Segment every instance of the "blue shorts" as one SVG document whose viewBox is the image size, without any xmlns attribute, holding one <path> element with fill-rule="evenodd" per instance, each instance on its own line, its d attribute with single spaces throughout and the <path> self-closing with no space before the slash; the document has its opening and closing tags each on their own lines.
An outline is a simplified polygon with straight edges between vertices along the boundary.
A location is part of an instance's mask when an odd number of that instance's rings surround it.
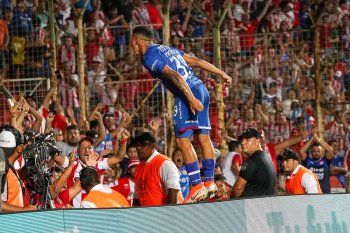
<svg viewBox="0 0 350 233">
<path fill-rule="evenodd" d="M 193 133 L 198 134 L 209 134 L 211 129 L 209 117 L 209 108 L 210 98 L 209 93 L 207 89 L 204 84 L 198 84 L 190 88 L 193 94 L 198 100 L 200 100 L 204 107 L 203 111 L 197 112 L 194 116 L 189 107 L 187 100 L 175 95 L 174 116 L 173 114 L 174 129 L 176 138 L 187 138 L 192 137 Z"/>
</svg>

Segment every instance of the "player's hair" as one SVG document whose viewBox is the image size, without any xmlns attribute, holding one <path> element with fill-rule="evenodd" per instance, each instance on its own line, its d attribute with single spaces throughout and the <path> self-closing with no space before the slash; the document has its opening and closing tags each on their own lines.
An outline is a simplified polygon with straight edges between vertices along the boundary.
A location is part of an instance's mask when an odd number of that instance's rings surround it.
<svg viewBox="0 0 350 233">
<path fill-rule="evenodd" d="M 135 28 L 134 27 L 133 34 L 133 35 L 138 34 L 136 35 L 141 35 L 146 38 L 150 40 L 153 40 L 154 39 L 154 35 L 153 30 L 151 27 L 147 26 L 139 26 Z"/>
</svg>

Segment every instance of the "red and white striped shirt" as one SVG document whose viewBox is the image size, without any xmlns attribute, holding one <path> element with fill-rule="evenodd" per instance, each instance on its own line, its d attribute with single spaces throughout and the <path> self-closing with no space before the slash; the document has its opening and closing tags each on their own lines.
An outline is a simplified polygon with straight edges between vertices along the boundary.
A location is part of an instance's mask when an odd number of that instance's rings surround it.
<svg viewBox="0 0 350 233">
<path fill-rule="evenodd" d="M 79 107 L 78 92 L 77 88 L 73 86 L 69 85 L 69 83 L 68 82 L 64 80 L 60 80 L 59 83 L 59 90 L 60 104 L 64 107 L 70 106 L 71 107 Z M 79 82 L 78 77 L 77 75 L 72 74 L 72 77 L 69 77 L 72 79 L 78 82 Z"/>
<path fill-rule="evenodd" d="M 268 127 L 268 134 L 269 142 L 272 143 L 277 143 L 282 142 L 288 139 L 289 139 L 290 135 L 291 127 L 290 123 L 285 123 L 281 125 L 274 124 L 270 124 Z"/>
</svg>

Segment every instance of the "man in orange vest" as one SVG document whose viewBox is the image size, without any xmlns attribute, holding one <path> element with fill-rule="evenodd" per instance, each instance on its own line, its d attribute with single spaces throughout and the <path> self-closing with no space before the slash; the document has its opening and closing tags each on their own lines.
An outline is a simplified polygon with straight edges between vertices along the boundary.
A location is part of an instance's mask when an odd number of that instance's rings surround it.
<svg viewBox="0 0 350 233">
<path fill-rule="evenodd" d="M 4 212 L 11 212 L 24 211 L 37 210 L 37 206 L 34 205 L 24 206 L 23 193 L 23 186 L 18 174 L 14 167 L 14 163 L 19 157 L 22 153 L 25 147 L 23 144 L 23 136 L 16 128 L 11 125 L 4 125 L 0 127 L 0 146 L 3 151 L 8 159 L 7 167 L 8 167 L 6 176 L 4 188 L 1 187 L 1 194 L 2 202 L 1 207 Z"/>
<path fill-rule="evenodd" d="M 135 183 L 135 187 L 141 206 L 155 206 L 167 204 L 176 204 L 181 202 L 182 198 L 179 180 L 179 173 L 174 163 L 167 157 L 159 153 L 156 149 L 156 140 L 154 136 L 148 132 L 144 132 L 135 138 L 136 147 L 139 158 L 141 162 L 136 168 L 134 177 Z"/>
<path fill-rule="evenodd" d="M 319 182 L 317 178 L 313 172 L 303 166 L 299 164 L 299 158 L 298 154 L 294 151 L 290 149 L 286 149 L 281 155 L 283 168 L 286 173 L 287 173 L 287 177 L 285 183 L 285 191 L 289 194 L 322 194 L 322 190 L 321 190 Z"/>
<path fill-rule="evenodd" d="M 104 186 L 100 183 L 98 173 L 95 167 L 87 166 L 81 170 L 80 175 L 80 180 L 82 188 L 88 193 L 86 197 L 82 200 L 81 207 L 84 208 L 115 208 L 130 207 L 129 203 L 124 196 L 108 187 Z"/>
</svg>

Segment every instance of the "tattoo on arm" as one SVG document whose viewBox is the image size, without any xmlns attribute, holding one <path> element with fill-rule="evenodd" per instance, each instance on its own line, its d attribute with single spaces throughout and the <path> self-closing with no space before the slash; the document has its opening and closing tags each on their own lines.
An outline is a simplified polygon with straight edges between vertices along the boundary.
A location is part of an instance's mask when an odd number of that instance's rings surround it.
<svg viewBox="0 0 350 233">
<path fill-rule="evenodd" d="M 172 82 L 184 95 L 187 99 L 188 99 L 193 96 L 193 95 L 188 85 L 185 80 L 182 79 L 180 75 L 168 67 L 166 66 L 163 71 L 163 76 L 172 81 Z"/>
</svg>

